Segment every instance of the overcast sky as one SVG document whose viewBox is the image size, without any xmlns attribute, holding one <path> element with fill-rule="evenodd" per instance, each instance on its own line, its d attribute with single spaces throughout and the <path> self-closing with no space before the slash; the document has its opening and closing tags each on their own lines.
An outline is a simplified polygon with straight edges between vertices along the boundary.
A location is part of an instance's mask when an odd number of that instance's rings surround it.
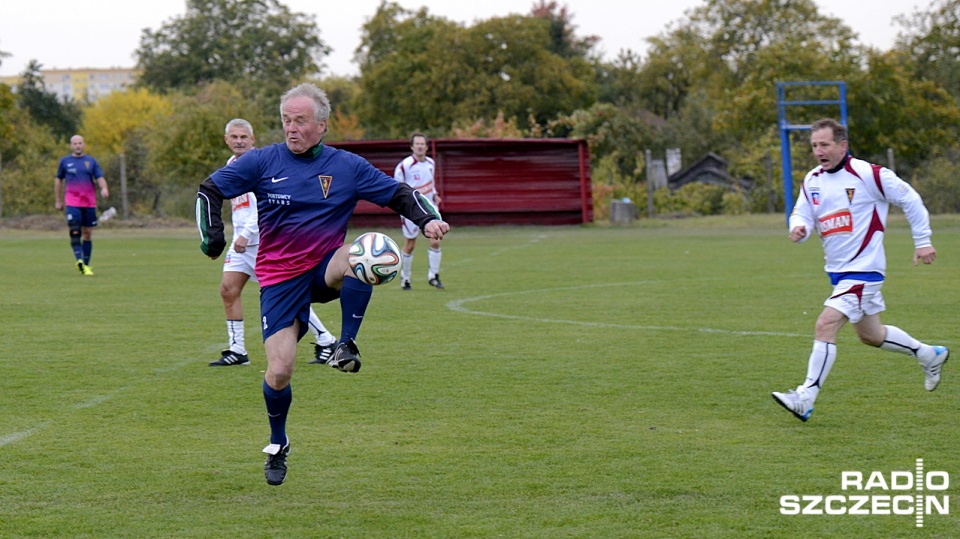
<svg viewBox="0 0 960 539">
<path fill-rule="evenodd" d="M 132 67 L 135 63 L 133 52 L 138 47 L 142 28 L 157 29 L 170 18 L 185 14 L 185 0 L 43 0 L 36 4 L 27 0 L 5 0 L 0 8 L 0 50 L 13 54 L 0 64 L 0 75 L 14 75 L 22 72 L 30 59 L 37 59 L 45 68 Z M 599 48 L 610 61 L 622 48 L 646 53 L 646 38 L 658 35 L 670 24 L 682 19 L 687 9 L 703 4 L 705 0 L 558 0 L 558 4 L 568 6 L 578 36 L 595 35 L 600 37 Z M 335 50 L 324 60 L 328 68 L 325 74 L 354 75 L 359 72 L 352 59 L 360 39 L 361 27 L 375 12 L 380 0 L 323 1 L 319 0 L 280 0 L 293 11 L 315 15 L 322 40 Z M 883 49 L 891 48 L 899 27 L 892 24 L 895 15 L 912 13 L 918 4 L 926 9 L 930 0 L 816 0 L 822 14 L 838 17 L 859 34 L 861 42 Z M 529 13 L 534 0 L 397 0 L 401 6 L 413 10 L 425 5 L 431 14 L 466 24 L 499 16 Z"/>
</svg>

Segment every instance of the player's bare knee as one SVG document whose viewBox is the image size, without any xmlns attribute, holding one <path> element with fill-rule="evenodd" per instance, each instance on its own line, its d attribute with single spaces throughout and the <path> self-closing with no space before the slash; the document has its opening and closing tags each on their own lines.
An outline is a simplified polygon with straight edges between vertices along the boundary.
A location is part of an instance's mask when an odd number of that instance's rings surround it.
<svg viewBox="0 0 960 539">
<path fill-rule="evenodd" d="M 238 287 L 234 285 L 228 283 L 222 282 L 219 290 L 221 298 L 225 301 L 234 301 L 240 297 L 242 291 L 242 287 Z"/>
</svg>

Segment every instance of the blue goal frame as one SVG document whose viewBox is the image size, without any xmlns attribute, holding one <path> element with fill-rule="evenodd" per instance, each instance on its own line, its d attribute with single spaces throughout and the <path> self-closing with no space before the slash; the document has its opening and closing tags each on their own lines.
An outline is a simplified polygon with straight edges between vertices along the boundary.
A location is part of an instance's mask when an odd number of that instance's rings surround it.
<svg viewBox="0 0 960 539">
<path fill-rule="evenodd" d="M 778 124 L 780 133 L 782 154 L 782 169 L 785 207 L 785 216 L 788 222 L 794 206 L 792 171 L 792 160 L 789 133 L 793 131 L 811 130 L 811 124 L 792 124 L 787 117 L 787 107 L 801 105 L 839 105 L 840 111 L 839 121 L 843 126 L 847 126 L 846 86 L 844 81 L 806 81 L 802 82 L 776 82 L 778 117 Z M 786 88 L 799 86 L 838 86 L 838 99 L 812 100 L 786 100 Z"/>
</svg>

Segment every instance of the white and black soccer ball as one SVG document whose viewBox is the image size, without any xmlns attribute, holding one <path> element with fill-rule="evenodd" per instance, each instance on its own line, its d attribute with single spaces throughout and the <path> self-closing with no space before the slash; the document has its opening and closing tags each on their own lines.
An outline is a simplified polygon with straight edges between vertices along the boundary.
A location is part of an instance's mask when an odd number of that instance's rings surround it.
<svg viewBox="0 0 960 539">
<path fill-rule="evenodd" d="M 401 252 L 396 242 L 384 234 L 377 232 L 369 232 L 361 235 L 350 245 L 348 260 L 352 272 L 358 279 L 371 285 L 380 285 L 391 281 L 399 274 L 401 267 Z"/>
</svg>

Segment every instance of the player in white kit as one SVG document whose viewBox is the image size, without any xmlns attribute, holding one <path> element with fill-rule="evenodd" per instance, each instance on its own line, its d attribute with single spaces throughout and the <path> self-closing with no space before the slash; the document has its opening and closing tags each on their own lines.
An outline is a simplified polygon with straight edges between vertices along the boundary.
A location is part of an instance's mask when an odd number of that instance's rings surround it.
<svg viewBox="0 0 960 539">
<path fill-rule="evenodd" d="M 412 154 L 403 159 L 396 167 L 394 177 L 399 182 L 407 184 L 419 192 L 437 208 L 442 203 L 434 182 L 435 161 L 426 155 L 428 144 L 427 137 L 421 133 L 414 133 L 410 138 Z M 401 250 L 401 286 L 403 290 L 411 290 L 411 281 L 413 253 L 420 230 L 415 223 L 401 216 L 401 224 L 405 242 Z M 428 283 L 438 289 L 445 289 L 440 279 L 441 248 L 439 239 L 430 239 L 430 246 L 428 250 Z"/>
<path fill-rule="evenodd" d="M 259 234 L 257 200 L 254 193 L 250 192 L 231 199 L 233 234 L 231 245 L 225 256 L 220 293 L 224 304 L 228 335 L 228 348 L 222 351 L 219 359 L 208 364 L 212 366 L 249 365 L 250 361 L 246 350 L 241 295 L 244 286 L 249 279 L 257 282 L 255 271 Z M 252 125 L 244 119 L 233 119 L 226 125 L 224 140 L 233 153 L 226 164 L 230 164 L 254 147 L 255 139 Z M 314 343 L 315 357 L 310 363 L 326 364 L 335 349 L 338 340 L 325 328 L 311 307 L 309 321 L 309 326 L 316 339 Z"/>
<path fill-rule="evenodd" d="M 925 390 L 934 391 L 940 382 L 942 367 L 950 355 L 947 347 L 924 344 L 897 327 L 880 323 L 879 313 L 886 310 L 881 292 L 886 268 L 883 242 L 889 204 L 901 207 L 911 227 L 915 250 L 912 262 L 930 264 L 937 258 L 932 243 L 928 212 L 916 191 L 890 170 L 852 157 L 849 153 L 846 128 L 833 119 L 822 119 L 812 125 L 811 142 L 814 155 L 821 164 L 806 175 L 788 226 L 790 239 L 797 243 L 807 240 L 815 230 L 820 235 L 825 255 L 825 269 L 834 288 L 816 322 L 813 349 L 809 358 L 806 379 L 796 390 L 772 393 L 774 400 L 802 421 L 807 421 L 813 412 L 814 403 L 836 359 L 836 336 L 849 320 L 864 344 L 908 355 L 917 360 L 925 375 Z"/>
</svg>

